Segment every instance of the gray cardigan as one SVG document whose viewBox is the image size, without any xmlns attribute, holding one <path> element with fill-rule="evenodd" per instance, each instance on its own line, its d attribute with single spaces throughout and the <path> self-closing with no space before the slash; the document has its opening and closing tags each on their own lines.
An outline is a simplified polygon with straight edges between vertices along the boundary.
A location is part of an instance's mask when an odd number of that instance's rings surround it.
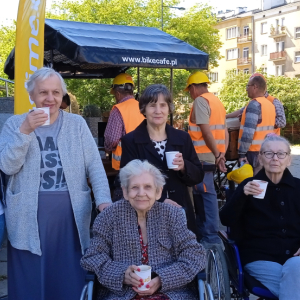
<svg viewBox="0 0 300 300">
<path fill-rule="evenodd" d="M 10 175 L 7 187 L 6 198 L 7 205 L 5 212 L 9 241 L 15 249 L 27 250 L 38 255 L 42 255 L 40 244 L 38 225 L 37 221 L 38 195 L 40 183 L 40 170 L 41 156 L 38 141 L 34 132 L 28 135 L 20 133 L 19 129 L 28 114 L 11 116 L 5 124 L 0 135 L 0 168 L 5 174 Z M 82 253 L 89 246 L 90 240 L 89 230 L 92 204 L 89 188 L 87 182 L 87 176 L 92 185 L 97 207 L 101 203 L 111 202 L 109 186 L 103 165 L 94 140 L 84 119 L 80 116 L 63 112 L 63 122 L 57 140 L 60 157 L 69 191 L 74 215 L 81 243 Z"/>
<path fill-rule="evenodd" d="M 148 258 L 152 271 L 159 275 L 162 283 L 161 292 L 167 295 L 170 299 L 179 300 L 198 300 L 197 290 L 192 281 L 200 270 L 205 269 L 205 249 L 197 242 L 194 234 L 187 229 L 185 214 L 177 207 L 155 201 L 155 203 L 147 214 Z M 128 300 L 133 298 L 136 294 L 131 287 L 123 284 L 124 274 L 129 265 L 141 265 L 142 256 L 138 228 L 138 221 L 136 212 L 127 200 L 120 200 L 109 207 L 95 219 L 93 230 L 94 235 L 89 248 L 81 260 L 82 268 L 95 272 L 102 286 L 97 299 L 106 300 Z"/>
</svg>

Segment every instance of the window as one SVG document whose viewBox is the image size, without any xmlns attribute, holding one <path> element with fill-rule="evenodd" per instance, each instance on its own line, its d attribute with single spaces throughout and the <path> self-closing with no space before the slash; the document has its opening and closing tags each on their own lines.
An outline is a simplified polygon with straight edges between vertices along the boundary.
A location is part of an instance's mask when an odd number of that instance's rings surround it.
<svg viewBox="0 0 300 300">
<path fill-rule="evenodd" d="M 249 74 L 249 69 L 248 68 L 243 70 L 244 74 Z"/>
<path fill-rule="evenodd" d="M 243 58 L 249 58 L 249 47 L 245 47 L 244 49 L 243 47 Z"/>
<path fill-rule="evenodd" d="M 300 38 L 300 27 L 296 27 L 295 30 L 295 39 Z"/>
<path fill-rule="evenodd" d="M 276 65 L 276 76 L 280 76 L 284 75 L 284 65 Z"/>
<path fill-rule="evenodd" d="M 295 63 L 299 63 L 300 61 L 300 51 L 296 51 L 295 54 Z"/>
<path fill-rule="evenodd" d="M 261 34 L 263 34 L 267 33 L 267 22 L 263 22 L 262 24 L 261 22 Z"/>
<path fill-rule="evenodd" d="M 279 52 L 284 51 L 284 43 L 282 40 L 281 42 L 277 42 L 276 45 L 276 52 Z"/>
<path fill-rule="evenodd" d="M 218 73 L 216 72 L 211 72 L 213 73 L 209 73 L 208 76 L 211 82 L 218 82 Z"/>
<path fill-rule="evenodd" d="M 249 34 L 249 26 L 244 26 L 243 33 L 244 36 L 248 36 Z"/>
<path fill-rule="evenodd" d="M 227 39 L 229 39 L 236 38 L 238 35 L 238 27 L 230 27 L 232 28 L 228 28 L 227 31 Z"/>
<path fill-rule="evenodd" d="M 216 96 L 218 96 L 218 92 L 216 92 L 212 93 Z"/>
<path fill-rule="evenodd" d="M 268 74 L 267 71 L 267 67 L 263 67 L 261 68 L 262 72 L 263 73 Z"/>
<path fill-rule="evenodd" d="M 267 54 L 267 45 L 262 45 L 261 48 L 261 54 L 262 56 L 266 56 Z"/>
<path fill-rule="evenodd" d="M 239 55 L 238 54 L 238 48 L 234 48 L 236 49 L 231 49 L 227 50 L 227 60 L 237 59 Z"/>
<path fill-rule="evenodd" d="M 282 18 L 281 21 L 281 26 L 285 26 L 285 18 Z"/>
</svg>

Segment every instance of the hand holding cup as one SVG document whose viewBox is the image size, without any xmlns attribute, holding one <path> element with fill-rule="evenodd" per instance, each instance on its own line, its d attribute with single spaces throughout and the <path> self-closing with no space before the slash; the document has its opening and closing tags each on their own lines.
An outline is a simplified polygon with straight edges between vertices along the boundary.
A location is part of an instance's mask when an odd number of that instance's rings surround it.
<svg viewBox="0 0 300 300">
<path fill-rule="evenodd" d="M 253 195 L 254 197 L 263 196 L 262 199 L 264 198 L 265 191 L 266 189 L 266 184 L 265 186 L 265 190 L 258 181 L 259 180 L 252 180 L 254 181 L 249 181 L 244 187 L 244 194 L 247 195 Z M 263 192 L 263 195 L 262 194 Z"/>
<path fill-rule="evenodd" d="M 36 109 L 29 112 L 20 127 L 20 132 L 28 135 L 32 132 L 37 128 L 45 124 L 49 118 L 49 114 L 45 113 L 44 111 L 39 109 Z"/>
</svg>

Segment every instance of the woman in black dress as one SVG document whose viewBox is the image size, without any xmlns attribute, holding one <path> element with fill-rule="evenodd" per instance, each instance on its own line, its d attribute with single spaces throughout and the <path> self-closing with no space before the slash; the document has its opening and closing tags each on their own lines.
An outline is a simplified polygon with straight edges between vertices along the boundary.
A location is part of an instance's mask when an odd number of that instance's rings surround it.
<svg viewBox="0 0 300 300">
<path fill-rule="evenodd" d="M 133 131 L 121 138 L 122 148 L 121 169 L 130 161 L 136 159 L 147 160 L 161 170 L 167 177 L 166 184 L 164 187 L 160 201 L 184 207 L 186 212 L 188 224 L 188 228 L 195 233 L 197 233 L 193 207 L 187 187 L 195 185 L 201 182 L 203 178 L 203 174 L 202 166 L 195 151 L 189 134 L 183 131 L 178 130 L 167 124 L 168 116 L 174 109 L 171 93 L 164 85 L 156 84 L 147 87 L 141 96 L 139 104 L 141 113 L 145 115 L 146 119 Z M 172 163 L 179 166 L 175 169 L 168 169 L 166 158 L 164 154 L 169 151 L 179 151 Z"/>
</svg>

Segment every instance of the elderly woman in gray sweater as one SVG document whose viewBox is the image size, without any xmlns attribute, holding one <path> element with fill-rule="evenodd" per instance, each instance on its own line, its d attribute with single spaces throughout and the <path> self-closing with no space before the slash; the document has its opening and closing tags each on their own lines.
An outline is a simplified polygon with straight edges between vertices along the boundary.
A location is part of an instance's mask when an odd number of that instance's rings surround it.
<svg viewBox="0 0 300 300">
<path fill-rule="evenodd" d="M 66 113 L 59 109 L 66 90 L 65 84 L 61 76 L 51 68 L 41 68 L 32 75 L 27 83 L 27 90 L 37 108 L 45 107 L 49 108 L 50 116 L 50 125 L 43 125 L 48 118 L 44 111 L 38 109 L 22 115 L 16 115 L 8 119 L 3 128 L 0 137 L 0 167 L 9 177 L 7 188 L 5 212 L 9 242 L 8 247 L 8 292 L 10 299 L 17 300 L 29 299 L 34 300 L 69 300 L 79 299 L 81 290 L 84 284 L 84 273 L 80 266 L 80 258 L 89 245 L 89 231 L 92 203 L 89 188 L 87 182 L 87 176 L 92 185 L 98 209 L 102 210 L 111 203 L 110 193 L 107 179 L 96 145 L 84 119 L 80 116 Z"/>
<path fill-rule="evenodd" d="M 187 228 L 186 217 L 183 209 L 172 205 L 155 201 L 160 199 L 165 181 L 164 177 L 158 169 L 146 161 L 133 160 L 120 170 L 120 178 L 124 199 L 117 202 L 108 208 L 96 218 L 93 229 L 94 235 L 90 246 L 81 261 L 82 268 L 95 272 L 101 285 L 97 299 L 105 300 L 154 299 L 158 300 L 173 299 L 198 300 L 196 287 L 193 280 L 198 272 L 205 268 L 205 250 L 196 240 L 196 236 Z M 145 282 L 134 272 L 139 270 L 140 265 L 149 265 L 152 269 L 152 278 L 150 282 Z M 137 290 L 143 286 L 145 291 Z"/>
</svg>

